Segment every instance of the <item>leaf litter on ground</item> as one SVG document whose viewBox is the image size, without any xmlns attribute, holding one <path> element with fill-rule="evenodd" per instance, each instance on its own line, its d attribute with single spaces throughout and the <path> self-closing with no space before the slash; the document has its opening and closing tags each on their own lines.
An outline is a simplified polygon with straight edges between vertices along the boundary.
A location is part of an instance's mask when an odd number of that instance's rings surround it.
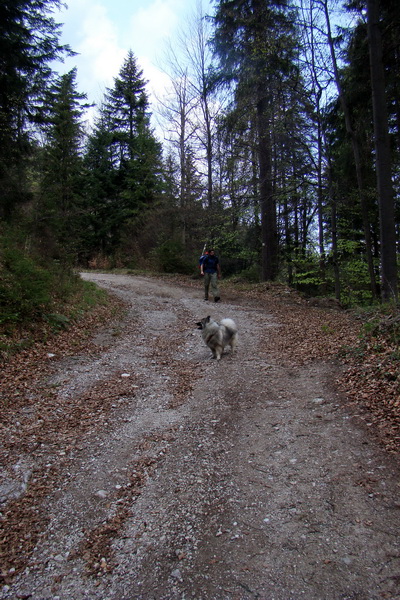
<svg viewBox="0 0 400 600">
<path fill-rule="evenodd" d="M 47 517 L 40 503 L 58 477 L 66 454 L 72 449 L 79 449 L 79 440 L 84 432 L 95 426 L 103 426 L 113 404 L 126 395 L 131 397 L 140 383 L 134 372 L 125 377 L 116 372 L 107 382 L 91 388 L 90 392 L 78 394 L 73 400 L 65 398 L 65 406 L 61 406 L 55 389 L 43 383 L 54 370 L 54 359 L 99 353 L 101 347 L 93 341 L 95 333 L 114 321 L 116 326 L 124 308 L 122 302 L 111 296 L 109 304 L 97 308 L 88 316 L 56 334 L 40 339 L 3 363 L 0 393 L 0 458 L 4 469 L 13 465 L 13 457 L 18 452 L 40 454 L 41 445 L 52 446 L 57 458 L 57 465 L 38 466 L 30 476 L 29 494 L 23 494 L 8 502 L 0 524 L 1 533 L 0 556 L 3 566 L 0 578 L 6 583 L 15 572 L 23 570 L 27 557 L 37 543 Z M 354 312 L 339 310 L 336 304 L 320 306 L 318 302 L 311 303 L 284 286 L 268 284 L 239 287 L 222 281 L 222 288 L 225 298 L 243 305 L 255 303 L 276 318 L 276 328 L 268 328 L 260 343 L 283 364 L 301 365 L 313 361 L 337 360 L 341 367 L 337 385 L 346 395 L 349 405 L 389 453 L 394 454 L 400 450 L 400 412 L 399 349 L 392 328 L 376 326 L 368 336 L 363 336 L 364 322 Z M 190 392 L 193 373 L 189 365 L 180 371 L 180 377 L 170 405 L 179 406 Z M 108 566 L 101 563 L 102 540 L 107 537 L 103 531 L 97 531 L 97 552 L 90 552 L 89 562 L 94 570 L 107 571 Z M 198 286 L 198 281 L 192 282 L 182 278 L 174 278 L 174 282 L 186 286 Z M 25 409 L 26 420 L 15 421 L 16 409 Z M 161 349 L 154 348 L 153 355 L 156 363 Z M 29 533 L 24 533 L 26 518 L 30 520 Z M 86 554 L 93 540 L 88 538 L 85 548 Z M 116 513 L 114 527 L 122 516 Z M 398 328 L 397 316 L 392 320 Z"/>
</svg>

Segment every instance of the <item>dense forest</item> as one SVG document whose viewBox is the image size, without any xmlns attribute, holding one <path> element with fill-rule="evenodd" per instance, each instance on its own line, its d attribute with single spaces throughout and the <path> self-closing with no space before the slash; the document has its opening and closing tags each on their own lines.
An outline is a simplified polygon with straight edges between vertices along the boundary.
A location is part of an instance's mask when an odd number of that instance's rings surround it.
<svg viewBox="0 0 400 600">
<path fill-rule="evenodd" d="M 93 123 L 88 126 L 86 91 L 77 89 L 77 70 L 59 74 L 63 58 L 74 55 L 73 49 L 60 43 L 62 25 L 57 20 L 61 0 L 1 0 L 0 5 L 0 303 L 3 321 L 17 321 L 48 302 L 51 294 L 69 285 L 65 278 L 76 268 L 122 268 L 196 274 L 198 258 L 205 244 L 215 246 L 226 274 L 252 281 L 279 281 L 308 294 L 333 296 L 345 305 L 397 300 L 400 211 L 400 3 L 396 0 L 217 0 L 210 16 L 199 9 L 176 43 L 166 53 L 171 86 L 151 108 L 146 80 L 133 52 L 129 50 L 112 87 L 107 89 Z M 165 139 L 160 140 L 153 126 L 156 117 Z"/>
</svg>

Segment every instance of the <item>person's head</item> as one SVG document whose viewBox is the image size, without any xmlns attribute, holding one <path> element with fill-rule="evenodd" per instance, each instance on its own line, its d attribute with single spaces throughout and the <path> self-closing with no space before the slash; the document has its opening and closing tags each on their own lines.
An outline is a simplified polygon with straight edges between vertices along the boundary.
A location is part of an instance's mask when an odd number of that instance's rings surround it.
<svg viewBox="0 0 400 600">
<path fill-rule="evenodd" d="M 214 255 L 215 253 L 214 249 L 211 249 L 208 251 L 209 255 Z"/>
</svg>

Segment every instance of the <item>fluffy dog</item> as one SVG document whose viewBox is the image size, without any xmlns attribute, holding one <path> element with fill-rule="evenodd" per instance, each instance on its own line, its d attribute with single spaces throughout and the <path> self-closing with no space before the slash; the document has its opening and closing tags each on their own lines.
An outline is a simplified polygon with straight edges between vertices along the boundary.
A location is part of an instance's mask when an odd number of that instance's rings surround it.
<svg viewBox="0 0 400 600">
<path fill-rule="evenodd" d="M 222 319 L 220 323 L 218 323 L 209 316 L 196 323 L 198 329 L 202 330 L 202 336 L 206 344 L 211 350 L 213 354 L 213 358 L 215 358 L 219 361 L 223 352 L 225 347 L 229 344 L 233 352 L 237 343 L 238 336 L 236 323 L 232 319 L 226 318 Z"/>
</svg>

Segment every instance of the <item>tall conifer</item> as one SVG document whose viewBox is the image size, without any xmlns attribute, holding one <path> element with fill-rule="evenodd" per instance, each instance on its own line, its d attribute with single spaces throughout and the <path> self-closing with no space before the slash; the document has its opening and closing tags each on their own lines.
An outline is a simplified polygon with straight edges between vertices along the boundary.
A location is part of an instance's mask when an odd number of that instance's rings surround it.
<svg viewBox="0 0 400 600">
<path fill-rule="evenodd" d="M 52 79 L 53 73 L 50 62 L 72 53 L 68 46 L 61 45 L 59 41 L 61 25 L 55 22 L 52 13 L 63 4 L 60 0 L 18 0 L 18 2 L 1 2 L 0 7 L 0 184 L 2 191 L 1 197 L 0 216 L 9 218 L 12 213 L 14 206 L 26 198 L 27 190 L 24 184 L 26 171 L 26 158 L 29 154 L 31 143 L 29 127 L 34 123 L 42 122 L 44 94 Z"/>
<path fill-rule="evenodd" d="M 93 215 L 97 213 L 102 222 L 94 217 L 93 226 L 97 233 L 94 237 L 100 244 L 96 251 L 115 253 L 119 246 L 122 235 L 128 228 L 132 236 L 146 209 L 153 204 L 161 190 L 162 178 L 161 148 L 150 127 L 149 101 L 145 88 L 146 84 L 142 70 L 138 68 L 134 54 L 130 51 L 112 87 L 107 90 L 94 131 L 89 140 L 88 165 L 98 165 L 91 175 L 94 184 L 88 192 L 93 210 Z M 107 170 L 99 169 L 100 164 Z"/>
<path fill-rule="evenodd" d="M 82 173 L 82 147 L 84 138 L 83 117 L 86 95 L 78 93 L 76 89 L 76 68 L 59 77 L 50 89 L 47 96 L 46 137 L 46 143 L 44 151 L 42 187 L 42 209 L 41 220 L 49 221 L 51 234 L 57 243 L 57 253 L 75 252 L 76 248 L 79 226 L 79 205 L 81 201 Z"/>
<path fill-rule="evenodd" d="M 248 114 L 253 113 L 255 118 L 257 137 L 257 154 L 262 233 L 262 274 L 264 280 L 275 279 L 278 272 L 278 249 L 276 199 L 274 195 L 273 172 L 272 131 L 275 111 L 276 94 L 282 83 L 291 74 L 293 45 L 295 34 L 292 20 L 287 15 L 288 3 L 275 0 L 220 0 L 216 7 L 214 46 L 220 61 L 220 79 L 235 86 L 235 99 Z"/>
</svg>

